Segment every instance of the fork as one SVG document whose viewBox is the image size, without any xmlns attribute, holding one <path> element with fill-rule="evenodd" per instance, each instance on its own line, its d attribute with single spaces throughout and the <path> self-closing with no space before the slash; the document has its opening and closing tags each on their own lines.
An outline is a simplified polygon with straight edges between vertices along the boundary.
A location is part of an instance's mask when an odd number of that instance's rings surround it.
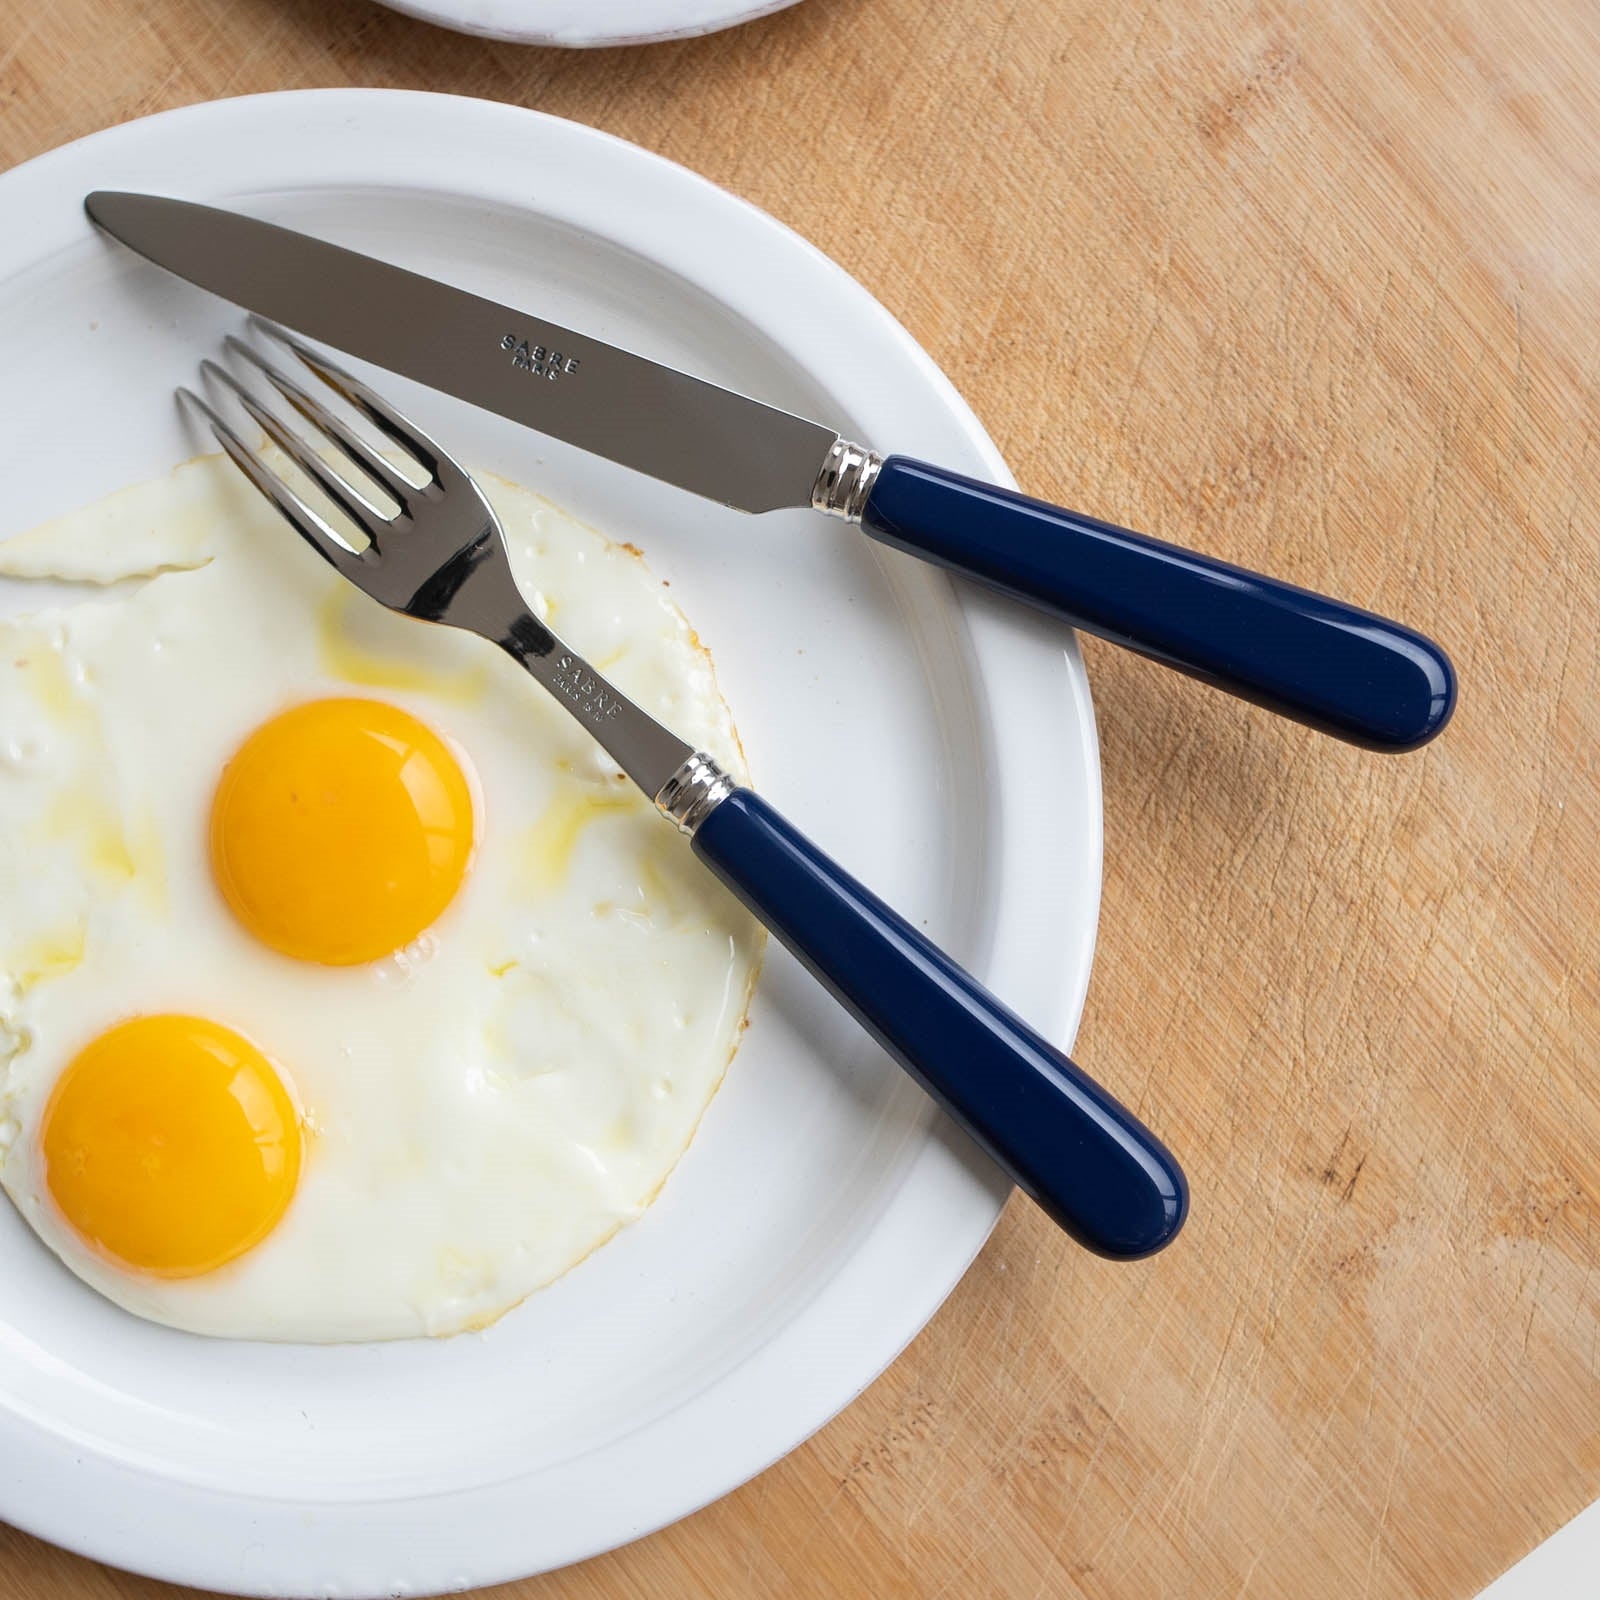
<svg viewBox="0 0 1600 1600">
<path fill-rule="evenodd" d="M 634 704 L 533 614 L 516 585 L 498 518 L 473 480 L 447 453 L 360 380 L 288 331 L 253 317 L 252 327 L 292 352 L 309 372 L 416 463 L 427 479 L 419 487 L 302 383 L 241 339 L 229 336 L 225 346 L 395 504 L 388 512 L 218 362 L 202 361 L 201 374 L 231 394 L 267 436 L 312 479 L 369 542 L 359 549 L 260 458 L 207 400 L 185 387 L 177 395 L 207 421 L 221 447 L 321 557 L 374 600 L 412 618 L 466 629 L 498 646 L 554 695 L 691 843 L 695 853 L 883 1047 L 1060 1226 L 1091 1251 L 1117 1260 L 1144 1257 L 1170 1243 L 1185 1219 L 1189 1194 L 1181 1169 L 1160 1141 L 1109 1093 L 805 837 L 767 803 Z"/>
</svg>

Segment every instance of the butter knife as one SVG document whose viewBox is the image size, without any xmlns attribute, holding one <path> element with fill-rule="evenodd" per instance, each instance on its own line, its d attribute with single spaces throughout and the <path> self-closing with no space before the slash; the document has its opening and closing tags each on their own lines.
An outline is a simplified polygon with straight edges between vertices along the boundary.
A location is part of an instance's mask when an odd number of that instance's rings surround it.
<svg viewBox="0 0 1600 1600">
<path fill-rule="evenodd" d="M 1438 734 L 1454 709 L 1455 672 L 1440 645 L 1397 622 L 1237 566 L 905 456 L 879 454 L 838 432 L 569 329 L 342 247 L 233 212 L 164 197 L 97 190 L 84 203 L 95 223 L 151 261 L 273 322 L 675 486 L 748 513 L 800 506 L 845 519 L 886 544 L 978 581 L 1087 631 L 1331 735 L 1377 751 L 1410 751 Z"/>
</svg>

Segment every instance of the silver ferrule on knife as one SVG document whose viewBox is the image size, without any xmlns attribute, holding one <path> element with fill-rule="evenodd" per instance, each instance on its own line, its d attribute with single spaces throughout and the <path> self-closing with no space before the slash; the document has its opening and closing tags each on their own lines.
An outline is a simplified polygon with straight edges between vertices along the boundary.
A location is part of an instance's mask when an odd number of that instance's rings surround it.
<svg viewBox="0 0 1600 1600">
<path fill-rule="evenodd" d="M 839 436 L 830 448 L 813 488 L 811 502 L 814 509 L 850 523 L 859 523 L 874 483 L 883 464 L 883 456 Z"/>
</svg>

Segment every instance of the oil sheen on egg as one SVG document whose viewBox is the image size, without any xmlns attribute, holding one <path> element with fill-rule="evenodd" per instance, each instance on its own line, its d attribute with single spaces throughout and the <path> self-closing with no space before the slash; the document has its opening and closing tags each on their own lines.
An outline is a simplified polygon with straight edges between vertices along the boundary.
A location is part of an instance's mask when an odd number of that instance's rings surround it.
<svg viewBox="0 0 1600 1600">
<path fill-rule="evenodd" d="M 70 579 L 81 599 L 0 621 L 0 1184 L 41 1240 L 86 1283 L 135 1314 L 210 1336 L 325 1342 L 440 1335 L 486 1325 L 642 1214 L 687 1146 L 736 1049 L 761 950 L 759 930 L 550 696 L 483 642 L 388 614 L 330 572 L 217 457 L 0 544 L 0 576 Z M 487 479 L 525 595 L 577 647 L 663 722 L 743 776 L 742 751 L 706 652 L 644 561 L 525 490 Z M 339 761 L 345 808 L 323 817 L 317 777 Z"/>
</svg>

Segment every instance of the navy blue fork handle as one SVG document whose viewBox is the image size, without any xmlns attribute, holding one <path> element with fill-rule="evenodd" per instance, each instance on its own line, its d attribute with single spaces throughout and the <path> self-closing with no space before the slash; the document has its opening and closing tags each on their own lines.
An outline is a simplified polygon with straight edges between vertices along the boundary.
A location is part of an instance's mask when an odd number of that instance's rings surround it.
<svg viewBox="0 0 1600 1600">
<path fill-rule="evenodd" d="M 811 843 L 753 791 L 739 788 L 714 808 L 693 834 L 693 847 L 714 872 L 867 1030 L 1067 1232 L 1098 1255 L 1131 1260 L 1159 1250 L 1174 1238 L 1187 1214 L 1188 1190 L 1181 1170 L 1169 1152 L 1129 1111 L 930 942 Z"/>
<path fill-rule="evenodd" d="M 1102 637 L 1333 736 L 1378 751 L 1406 751 L 1423 744 L 1443 729 L 1455 702 L 1455 674 L 1443 649 L 1421 634 L 1366 611 L 1194 552 L 906 457 L 890 456 L 882 465 L 862 512 L 862 528 L 880 541 L 970 577 Z"/>
</svg>

